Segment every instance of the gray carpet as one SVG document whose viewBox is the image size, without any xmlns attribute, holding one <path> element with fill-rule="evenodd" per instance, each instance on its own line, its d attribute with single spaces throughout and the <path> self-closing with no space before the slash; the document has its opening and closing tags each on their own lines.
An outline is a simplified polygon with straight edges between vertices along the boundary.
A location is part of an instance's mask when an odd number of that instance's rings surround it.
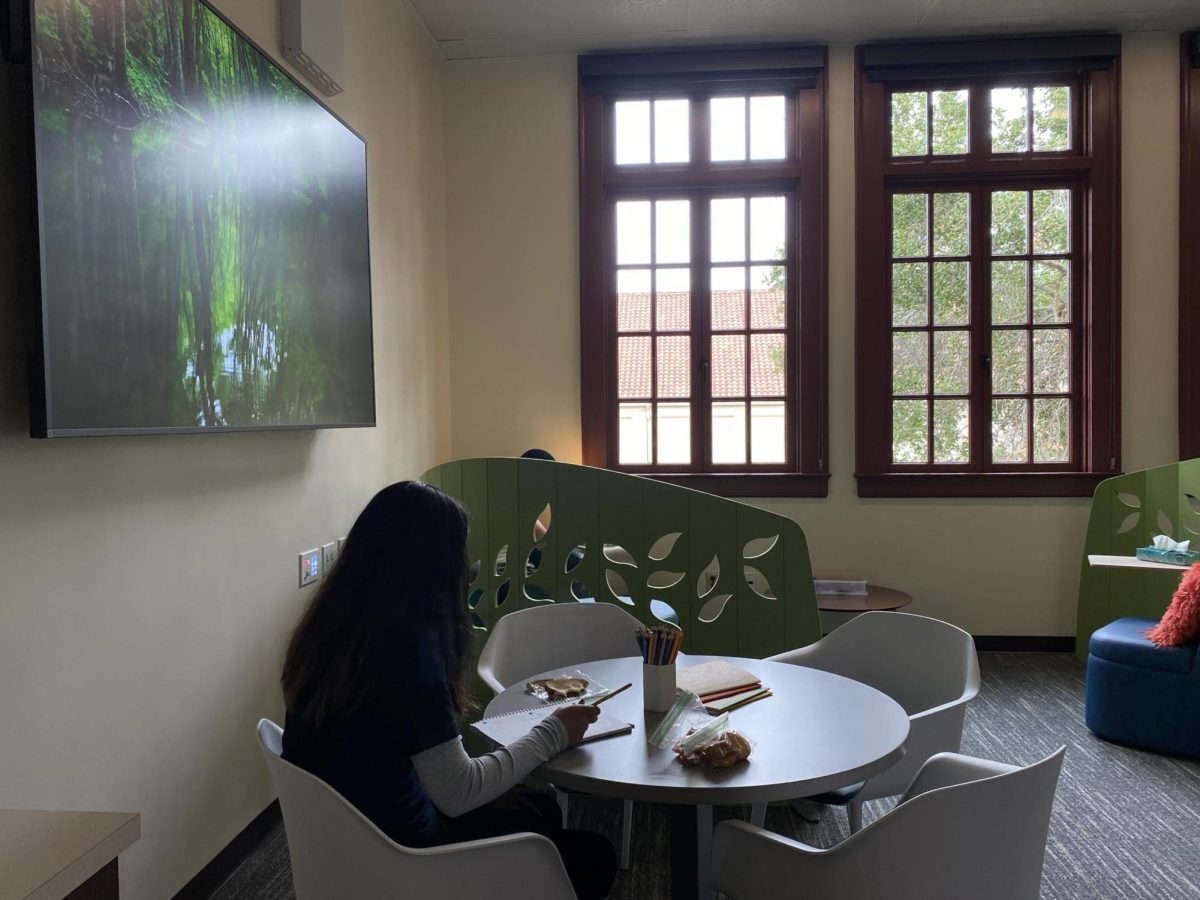
<svg viewBox="0 0 1200 900">
<path fill-rule="evenodd" d="M 969 709 L 963 745 L 964 753 L 1025 765 L 1066 744 L 1068 749 L 1056 800 L 1047 851 L 1042 897 L 1051 900 L 1180 900 L 1200 897 L 1200 764 L 1111 745 L 1094 737 L 1083 724 L 1084 667 L 1068 654 L 981 654 L 982 690 Z M 636 804 L 632 869 L 619 875 L 613 900 L 657 900 L 669 896 L 662 849 L 667 846 L 667 818 L 663 808 Z M 292 894 L 285 836 L 280 827 L 215 895 L 216 900 L 290 900 Z M 830 846 L 845 837 L 845 816 L 842 810 L 828 810 L 820 823 L 812 826 L 784 807 L 769 809 L 767 827 L 817 846 Z M 616 843 L 620 818 L 620 803 L 573 798 L 572 825 L 602 831 Z M 865 822 L 883 813 L 891 801 L 867 803 Z M 717 810 L 717 817 L 748 816 L 748 809 Z"/>
</svg>

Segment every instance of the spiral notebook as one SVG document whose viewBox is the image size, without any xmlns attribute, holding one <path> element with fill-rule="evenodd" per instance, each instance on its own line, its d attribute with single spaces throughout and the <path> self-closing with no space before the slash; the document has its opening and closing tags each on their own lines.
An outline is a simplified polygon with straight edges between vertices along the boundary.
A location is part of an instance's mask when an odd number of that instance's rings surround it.
<svg viewBox="0 0 1200 900">
<path fill-rule="evenodd" d="M 556 706 L 551 705 L 520 710 L 482 719 L 471 726 L 497 745 L 506 746 L 526 735 L 540 722 L 552 714 Z M 615 736 L 632 733 L 634 726 L 602 711 L 597 721 L 589 726 L 581 743 L 587 743 Z"/>
</svg>

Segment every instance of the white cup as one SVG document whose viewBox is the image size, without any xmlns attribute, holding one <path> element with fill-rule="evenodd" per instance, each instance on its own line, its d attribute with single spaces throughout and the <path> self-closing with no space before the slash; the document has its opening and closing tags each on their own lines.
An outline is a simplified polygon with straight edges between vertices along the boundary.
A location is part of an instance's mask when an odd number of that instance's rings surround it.
<svg viewBox="0 0 1200 900">
<path fill-rule="evenodd" d="M 646 710 L 657 712 L 664 712 L 670 709 L 675 700 L 676 692 L 676 668 L 674 664 L 660 665 L 653 665 L 643 664 L 643 684 L 644 706 Z"/>
</svg>

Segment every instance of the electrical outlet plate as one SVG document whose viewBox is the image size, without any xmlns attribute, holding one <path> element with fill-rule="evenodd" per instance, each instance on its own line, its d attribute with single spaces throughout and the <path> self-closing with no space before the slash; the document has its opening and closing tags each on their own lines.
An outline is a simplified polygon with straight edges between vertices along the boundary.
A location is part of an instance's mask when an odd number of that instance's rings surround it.
<svg viewBox="0 0 1200 900">
<path fill-rule="evenodd" d="M 322 549 L 313 549 L 301 553 L 299 557 L 299 586 L 303 587 L 318 581 L 322 572 Z"/>
<path fill-rule="evenodd" d="M 321 549 L 321 570 L 322 576 L 327 576 L 332 569 L 338 554 L 337 542 L 330 542 L 323 545 Z"/>
<path fill-rule="evenodd" d="M 343 551 L 347 539 L 344 535 L 343 537 L 339 538 L 337 542 L 337 552 L 339 556 Z"/>
</svg>

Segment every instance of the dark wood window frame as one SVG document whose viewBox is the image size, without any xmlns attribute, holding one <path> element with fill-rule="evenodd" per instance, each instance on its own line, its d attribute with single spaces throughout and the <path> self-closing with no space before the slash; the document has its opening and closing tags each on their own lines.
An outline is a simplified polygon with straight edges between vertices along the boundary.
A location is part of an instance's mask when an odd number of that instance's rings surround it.
<svg viewBox="0 0 1200 900">
<path fill-rule="evenodd" d="M 1181 130 L 1179 296 L 1179 429 L 1180 459 L 1200 458 L 1200 259 L 1196 256 L 1200 243 L 1200 32 L 1188 32 L 1181 37 Z"/>
<path fill-rule="evenodd" d="M 866 45 L 857 48 L 856 145 L 856 450 L 858 493 L 862 497 L 1089 496 L 1099 481 L 1120 472 L 1120 389 L 1119 67 L 1120 37 L 1113 35 Z M 1075 185 L 1072 254 L 1079 253 L 1072 305 L 1081 318 L 1072 343 L 1073 390 L 1078 394 L 1072 429 L 1072 464 L 984 465 L 986 434 L 978 433 L 991 376 L 977 374 L 991 352 L 985 341 L 992 328 L 975 317 L 988 281 L 974 264 L 971 279 L 972 462 L 967 466 L 941 464 L 913 465 L 892 462 L 892 307 L 890 295 L 892 192 L 985 189 L 989 187 L 1021 189 Z M 896 89 L 924 90 L 986 84 L 997 77 L 1007 83 L 1070 83 L 1078 86 L 1073 99 L 1071 151 L 991 155 L 983 112 L 971 117 L 971 153 L 956 157 L 891 158 L 889 93 Z M 981 205 L 972 199 L 972 227 L 977 233 Z"/>
<path fill-rule="evenodd" d="M 827 298 L 826 50 L 822 47 L 775 47 L 762 49 L 686 50 L 586 55 L 579 58 L 581 418 L 584 464 L 630 471 L 724 496 L 826 496 L 828 487 Z M 692 464 L 687 466 L 619 466 L 617 459 L 617 340 L 611 202 L 624 194 L 643 198 L 657 194 L 705 196 L 725 188 L 743 197 L 766 192 L 789 196 L 787 274 L 787 386 L 788 392 L 787 465 L 707 466 L 702 458 L 712 399 L 704 341 L 709 340 L 707 277 L 692 285 L 692 385 L 702 414 L 692 416 Z M 787 159 L 728 164 L 707 162 L 707 148 L 700 146 L 701 125 L 692 134 L 692 162 L 683 168 L 665 164 L 616 167 L 611 161 L 611 104 L 619 98 L 665 95 L 755 94 L 769 91 L 788 96 Z M 693 261 L 706 259 L 707 228 L 693 228 Z M 692 103 L 695 116 L 707 116 L 706 104 Z"/>
</svg>

